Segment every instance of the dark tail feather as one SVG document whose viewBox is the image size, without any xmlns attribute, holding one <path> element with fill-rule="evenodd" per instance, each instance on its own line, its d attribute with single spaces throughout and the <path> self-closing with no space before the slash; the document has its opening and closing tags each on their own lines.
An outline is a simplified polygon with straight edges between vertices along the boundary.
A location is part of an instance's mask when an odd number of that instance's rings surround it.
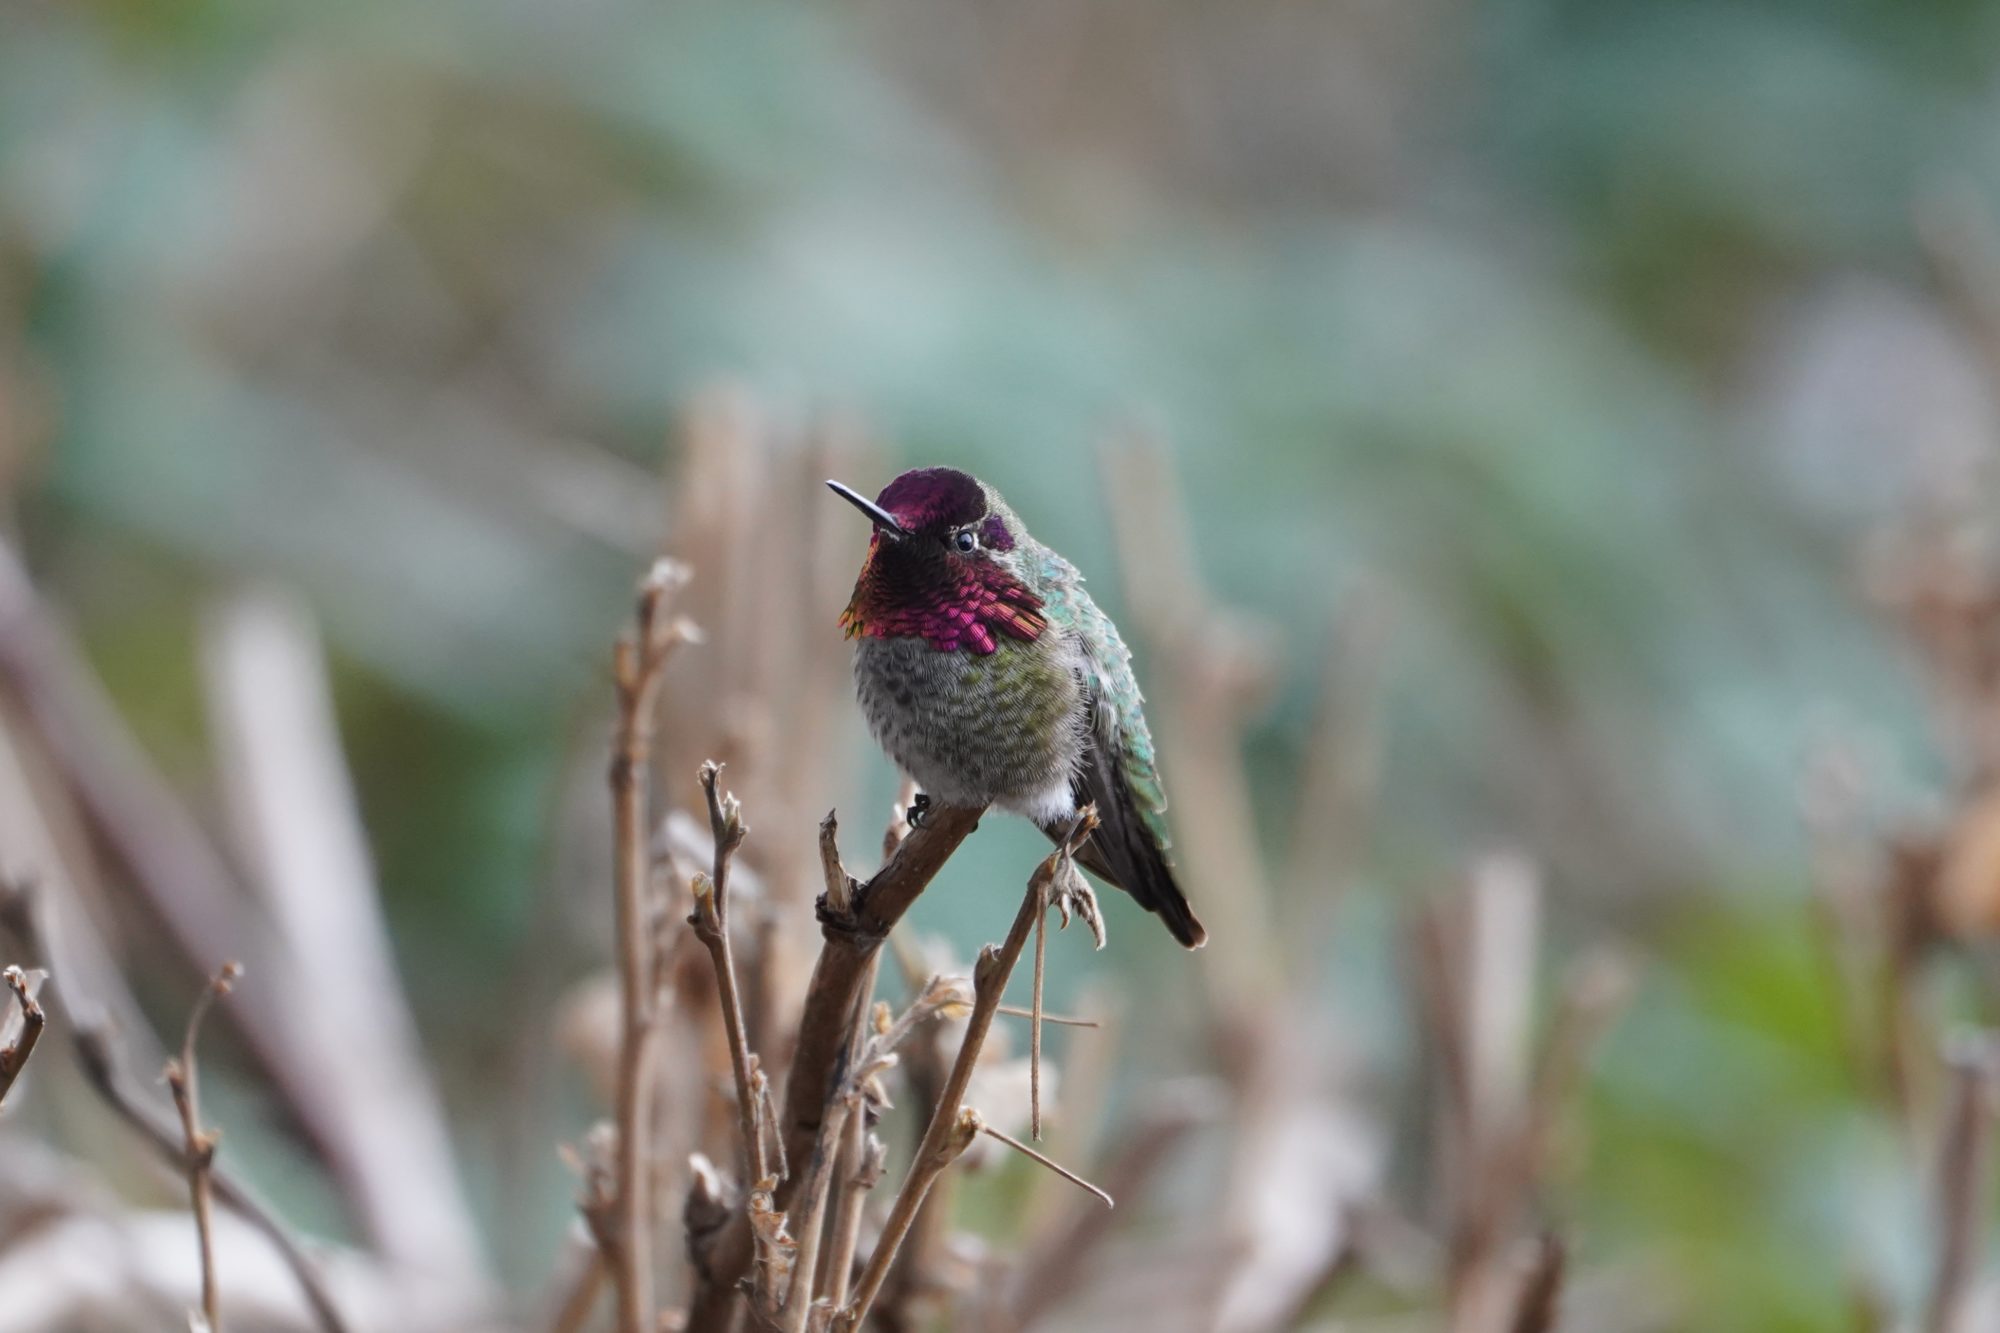
<svg viewBox="0 0 2000 1333">
<path fill-rule="evenodd" d="M 1138 823 L 1137 836 L 1116 837 L 1108 826 L 1099 828 L 1077 853 L 1077 861 L 1086 869 L 1131 895 L 1140 906 L 1160 916 L 1177 941 L 1189 949 L 1202 947 L 1207 941 L 1206 929 L 1195 917 L 1164 856 L 1144 826 Z"/>
<path fill-rule="evenodd" d="M 1115 763 L 1101 763 L 1093 746 L 1074 790 L 1079 803 L 1095 801 L 1100 825 L 1076 855 L 1078 862 L 1086 869 L 1131 895 L 1141 907 L 1160 916 L 1177 941 L 1190 950 L 1206 944 L 1207 932 L 1193 914 L 1156 837 L 1136 806 L 1131 792 Z M 1067 827 L 1044 827 L 1044 832 L 1060 843 Z"/>
</svg>

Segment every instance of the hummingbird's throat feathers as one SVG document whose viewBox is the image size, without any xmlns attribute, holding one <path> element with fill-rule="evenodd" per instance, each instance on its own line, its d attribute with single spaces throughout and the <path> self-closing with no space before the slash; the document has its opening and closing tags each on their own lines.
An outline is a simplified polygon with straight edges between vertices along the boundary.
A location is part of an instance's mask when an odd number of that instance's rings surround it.
<svg viewBox="0 0 2000 1333">
<path fill-rule="evenodd" d="M 852 598 L 840 621 L 848 637 L 922 638 L 937 652 L 995 653 L 1002 637 L 1033 643 L 1048 626 L 1041 598 L 1003 566 L 986 558 L 962 558 L 921 540 L 886 540 L 879 532 L 873 539 Z"/>
</svg>

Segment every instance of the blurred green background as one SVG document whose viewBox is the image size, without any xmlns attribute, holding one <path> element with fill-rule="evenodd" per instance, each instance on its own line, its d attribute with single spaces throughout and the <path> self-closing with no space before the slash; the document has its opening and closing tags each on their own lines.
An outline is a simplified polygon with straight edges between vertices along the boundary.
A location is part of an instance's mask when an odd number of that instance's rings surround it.
<svg viewBox="0 0 2000 1333">
<path fill-rule="evenodd" d="M 1906 654 L 1854 590 L 1865 534 L 1909 508 L 1985 497 L 1996 439 L 1986 212 L 2000 202 L 2000 6 L 1978 3 L 1347 0 L 1343 3 L 767 3 L 0 0 L 0 456 L 23 548 L 154 754 L 199 802 L 209 780 L 196 633 L 219 588 L 276 580 L 308 596 L 334 653 L 341 722 L 417 1013 L 484 1189 L 509 1150 L 482 1110 L 478 1071 L 513 1038 L 514 973 L 533 956 L 542 994 L 593 964 L 607 897 L 565 872 L 597 827 L 563 815 L 574 775 L 598 763 L 606 646 L 663 520 L 673 417 L 705 385 L 735 382 L 780 416 L 859 415 L 894 464 L 948 462 L 980 473 L 1120 604 L 1095 443 L 1137 421 L 1170 445 L 1214 592 L 1267 625 L 1277 675 L 1251 747 L 1273 841 L 1282 841 L 1330 625 L 1360 585 L 1391 606 L 1379 800 L 1351 893 L 1294 883 L 1283 905 L 1326 961 L 1318 994 L 1395 1066 L 1402 1051 L 1385 948 L 1397 907 L 1496 843 L 1524 847 L 1551 867 L 1556 938 L 1625 937 L 1653 964 L 1588 1093 L 1589 1156 L 1565 1205 L 1583 1255 L 1669 1271 L 1696 1328 L 1832 1328 L 1857 1267 L 1909 1292 L 1922 1270 L 1887 1141 L 1844 1065 L 1810 924 L 1798 773 L 1830 728 L 1867 735 L 1892 808 L 1926 810 L 1942 780 Z M 1180 986 L 1173 954 L 1127 913 L 1096 969 L 1149 996 Z M 564 1202 L 550 1153 L 543 1211 L 498 1229 L 530 1279 Z M 967 894 L 924 910 L 965 944 L 998 930 Z M 890 776 L 852 727 L 856 769 L 873 801 Z M 547 950 L 549 910 L 587 923 Z"/>
</svg>

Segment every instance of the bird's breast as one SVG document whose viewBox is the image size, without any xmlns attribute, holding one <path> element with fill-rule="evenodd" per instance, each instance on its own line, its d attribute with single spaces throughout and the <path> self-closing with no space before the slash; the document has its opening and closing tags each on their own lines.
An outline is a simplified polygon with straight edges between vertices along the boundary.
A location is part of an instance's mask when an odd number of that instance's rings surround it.
<svg viewBox="0 0 2000 1333">
<path fill-rule="evenodd" d="M 1080 760 L 1083 708 L 1076 653 L 1064 636 L 1050 634 L 1032 642 L 1004 640 L 990 653 L 940 652 L 920 638 L 863 638 L 856 643 L 856 693 L 873 732 L 886 751 L 931 797 L 950 804 L 1013 803 L 1067 781 Z"/>
</svg>

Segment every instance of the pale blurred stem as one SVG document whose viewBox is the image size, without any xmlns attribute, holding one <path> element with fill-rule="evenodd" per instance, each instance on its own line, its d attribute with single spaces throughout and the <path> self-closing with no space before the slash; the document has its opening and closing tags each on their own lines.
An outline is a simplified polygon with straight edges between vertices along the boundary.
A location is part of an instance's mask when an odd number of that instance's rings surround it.
<svg viewBox="0 0 2000 1333">
<path fill-rule="evenodd" d="M 647 1186 L 654 1056 L 655 938 L 646 904 L 650 865 L 647 824 L 653 720 L 662 668 L 672 649 L 689 635 L 682 623 L 663 624 L 663 603 L 685 578 L 680 568 L 664 561 L 657 564 L 640 587 L 633 633 L 619 642 L 613 660 L 618 702 L 618 727 L 610 778 L 614 809 L 616 930 L 618 938 L 622 1027 L 617 1083 L 616 1198 L 612 1202 L 606 1258 L 615 1279 L 620 1333 L 653 1333 L 651 1203 Z"/>
<path fill-rule="evenodd" d="M 687 918 L 712 959 L 734 1076 L 747 1179 L 755 1188 L 773 1177 L 761 1127 L 763 1096 L 747 1039 L 729 926 L 729 871 L 735 853 L 747 836 L 734 797 L 721 791 L 719 784 L 720 765 L 711 760 L 699 770 L 706 797 L 714 843 L 714 860 L 709 886 L 695 894 L 695 911 Z"/>
<path fill-rule="evenodd" d="M 1554 1235 L 1544 1235 L 1536 1242 L 1536 1253 L 1524 1276 L 1506 1333 L 1550 1333 L 1557 1327 L 1560 1301 L 1566 1266 L 1565 1247 Z"/>
<path fill-rule="evenodd" d="M 1953 1078 L 1938 1155 L 1935 1229 L 1937 1252 L 1924 1327 L 1928 1333 L 1960 1333 L 1983 1239 L 1990 1141 L 1995 1111 L 1992 1039 L 1981 1039 L 1967 1048 L 1951 1052 Z"/>
<path fill-rule="evenodd" d="M 14 995 L 22 1017 L 22 1029 L 18 1039 L 0 1050 L 0 1102 L 4 1100 L 36 1046 L 46 1024 L 45 1012 L 29 989 L 26 976 L 19 967 L 11 966 L 4 971 L 4 982 Z"/>
<path fill-rule="evenodd" d="M 239 965 L 229 961 L 218 970 L 195 1001 L 188 1019 L 179 1056 L 169 1061 L 164 1074 L 182 1124 L 185 1164 L 198 1242 L 203 1312 L 208 1333 L 221 1333 L 212 1220 L 212 1169 L 219 1135 L 201 1129 L 196 1048 L 200 1026 L 214 1000 L 228 993 L 241 970 Z"/>
<path fill-rule="evenodd" d="M 963 1099 L 1011 973 L 1018 962 L 1037 919 L 1049 902 L 1049 892 L 1078 842 L 1097 824 L 1093 810 L 1085 809 L 1062 846 L 1048 856 L 1031 877 L 1019 911 L 1003 945 L 983 948 L 974 971 L 975 1001 L 966 1032 L 937 1105 L 868 1264 L 856 1286 L 855 1296 L 834 1320 L 835 1333 L 852 1333 L 862 1325 L 932 1184 L 969 1145 L 981 1127 L 976 1111 L 962 1110 Z"/>
<path fill-rule="evenodd" d="M 589 1323 L 597 1305 L 606 1270 L 606 1263 L 602 1250 L 593 1246 L 583 1258 L 581 1267 L 570 1284 L 564 1291 L 551 1324 L 551 1333 L 581 1333 Z"/>
</svg>

